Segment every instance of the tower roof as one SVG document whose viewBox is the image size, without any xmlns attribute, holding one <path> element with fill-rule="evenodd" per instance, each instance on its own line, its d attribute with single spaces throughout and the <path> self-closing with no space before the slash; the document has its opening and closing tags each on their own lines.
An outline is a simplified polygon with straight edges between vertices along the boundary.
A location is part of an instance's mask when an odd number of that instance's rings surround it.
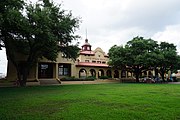
<svg viewBox="0 0 180 120">
<path fill-rule="evenodd" d="M 92 46 L 88 43 L 88 39 L 85 39 L 85 43 L 81 46 Z"/>
</svg>

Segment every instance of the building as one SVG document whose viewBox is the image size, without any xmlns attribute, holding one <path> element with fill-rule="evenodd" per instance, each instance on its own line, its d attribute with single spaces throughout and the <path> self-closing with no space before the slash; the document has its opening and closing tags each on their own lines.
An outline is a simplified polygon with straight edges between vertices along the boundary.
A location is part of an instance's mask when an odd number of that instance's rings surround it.
<svg viewBox="0 0 180 120">
<path fill-rule="evenodd" d="M 126 77 L 127 74 L 126 71 L 123 71 L 115 69 L 108 65 L 108 61 L 109 59 L 107 54 L 99 47 L 94 50 L 91 49 L 92 46 L 88 43 L 88 39 L 86 39 L 84 44 L 81 49 L 79 53 L 79 56 L 76 61 L 74 61 L 70 59 L 65 58 L 62 53 L 59 53 L 56 61 L 50 61 L 46 59 L 43 59 L 38 62 L 37 65 L 34 66 L 29 73 L 28 77 L 28 81 L 48 79 L 51 80 L 59 80 L 64 77 L 69 76 L 79 78 L 87 77 L 92 76 L 96 78 L 98 78 L 102 76 L 107 76 L 113 78 L 121 78 Z M 7 78 L 8 80 L 13 81 L 17 80 L 17 77 L 15 68 L 12 63 L 8 60 Z M 24 58 L 19 55 L 17 56 L 19 63 L 23 63 Z"/>
</svg>

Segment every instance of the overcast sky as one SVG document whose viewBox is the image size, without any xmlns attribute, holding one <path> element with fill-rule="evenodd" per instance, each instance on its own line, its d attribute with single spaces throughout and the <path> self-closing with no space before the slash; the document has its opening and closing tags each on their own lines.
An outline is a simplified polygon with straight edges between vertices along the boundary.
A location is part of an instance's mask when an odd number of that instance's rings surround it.
<svg viewBox="0 0 180 120">
<path fill-rule="evenodd" d="M 151 38 L 157 41 L 166 41 L 170 43 L 174 43 L 177 47 L 179 53 L 180 51 L 180 9 L 179 4 L 180 6 L 180 0 L 121 0 L 66 0 L 62 1 L 58 0 L 54 0 L 55 3 L 62 3 L 62 8 L 68 10 L 72 10 L 73 16 L 81 17 L 82 22 L 79 29 L 76 33 L 82 37 L 78 42 L 80 42 L 80 47 L 84 42 L 85 37 L 86 39 L 86 28 L 87 30 L 87 37 L 93 49 L 100 47 L 107 53 L 110 47 L 114 45 L 123 45 L 134 37 L 138 36 L 142 36 L 146 38 Z M 0 51 L 0 72 L 6 73 L 6 63 L 5 59 L 4 51 Z M 35 0 L 31 0 L 32 2 L 37 1 Z"/>
</svg>

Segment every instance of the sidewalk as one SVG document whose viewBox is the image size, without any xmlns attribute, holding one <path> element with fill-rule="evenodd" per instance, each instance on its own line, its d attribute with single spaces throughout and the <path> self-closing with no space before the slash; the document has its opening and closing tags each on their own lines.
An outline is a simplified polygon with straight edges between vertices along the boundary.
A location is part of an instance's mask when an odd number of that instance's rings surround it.
<svg viewBox="0 0 180 120">
<path fill-rule="evenodd" d="M 78 84 L 76 85 L 81 84 L 103 84 L 116 83 L 120 83 L 120 81 L 116 80 L 96 80 L 94 81 L 61 81 L 61 84 L 49 84 L 46 86 L 51 85 L 72 85 L 75 84 L 73 85 Z M 0 87 L 15 87 L 17 86 L 12 83 L 0 83 Z M 39 84 L 27 84 L 27 86 L 42 86 Z M 180 84 L 180 82 L 167 82 L 167 84 Z"/>
<path fill-rule="evenodd" d="M 180 82 L 168 82 L 168 84 L 180 84 Z"/>
<path fill-rule="evenodd" d="M 116 80 L 117 81 L 113 80 L 96 80 L 94 81 L 61 81 L 61 85 L 75 84 L 96 84 L 109 83 L 120 83 L 120 81 Z"/>
</svg>

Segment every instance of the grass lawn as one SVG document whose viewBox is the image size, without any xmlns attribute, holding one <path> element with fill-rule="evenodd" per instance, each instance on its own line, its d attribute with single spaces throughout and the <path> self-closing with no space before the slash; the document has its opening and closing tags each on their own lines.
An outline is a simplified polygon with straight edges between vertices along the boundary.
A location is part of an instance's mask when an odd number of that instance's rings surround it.
<svg viewBox="0 0 180 120">
<path fill-rule="evenodd" d="M 41 86 L 37 87 L 17 88 L 0 88 L 0 119 L 5 120 L 44 120 L 60 120 L 101 120 L 137 120 L 173 120 L 180 119 L 180 85 L 164 84 L 97 84 L 95 85 L 75 85 L 53 86 Z"/>
</svg>

